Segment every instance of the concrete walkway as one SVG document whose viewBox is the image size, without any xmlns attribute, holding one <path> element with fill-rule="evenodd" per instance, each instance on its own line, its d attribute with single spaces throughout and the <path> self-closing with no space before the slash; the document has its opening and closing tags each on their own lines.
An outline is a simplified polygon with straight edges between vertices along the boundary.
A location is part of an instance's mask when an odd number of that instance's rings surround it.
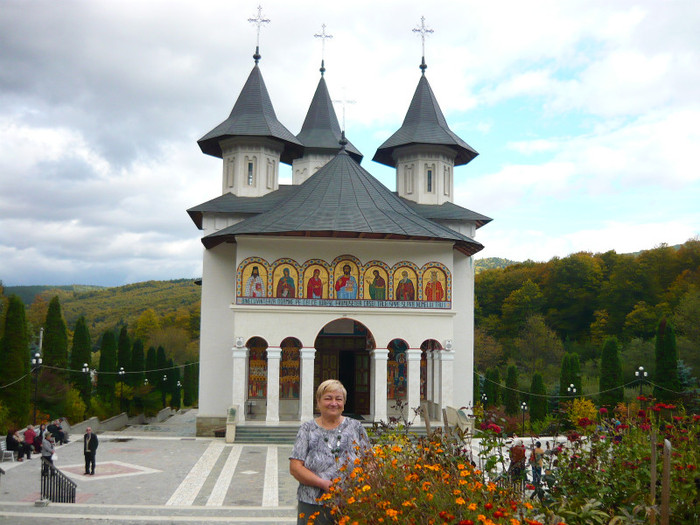
<svg viewBox="0 0 700 525">
<path fill-rule="evenodd" d="M 6 461 L 0 464 L 7 473 L 0 481 L 0 524 L 73 523 L 78 522 L 106 524 L 229 522 L 238 524 L 255 523 L 295 523 L 297 482 L 288 474 L 288 458 L 292 446 L 260 445 L 227 445 L 222 438 L 194 438 L 195 410 L 176 415 L 161 423 L 128 428 L 121 432 L 98 434 L 100 440 L 95 476 L 85 476 L 81 435 L 71 436 L 71 442 L 58 448 L 56 466 L 77 483 L 76 504 L 50 504 L 46 507 L 34 507 L 35 501 L 39 500 L 40 478 L 40 458 L 12 463 Z"/>
</svg>

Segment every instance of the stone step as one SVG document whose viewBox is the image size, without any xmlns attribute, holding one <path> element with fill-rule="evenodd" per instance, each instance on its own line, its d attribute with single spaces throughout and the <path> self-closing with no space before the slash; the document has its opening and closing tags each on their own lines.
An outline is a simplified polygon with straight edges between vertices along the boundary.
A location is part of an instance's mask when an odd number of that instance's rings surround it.
<svg viewBox="0 0 700 525">
<path fill-rule="evenodd" d="M 214 507 L 196 506 L 178 507 L 170 506 L 66 504 L 50 503 L 46 506 L 37 506 L 31 503 L 0 502 L 0 522 L 21 525 L 32 523 L 64 522 L 73 524 L 78 517 L 90 523 L 115 524 L 165 522 L 173 524 L 188 523 L 234 523 L 239 525 L 268 523 L 296 523 L 296 507 Z"/>
</svg>

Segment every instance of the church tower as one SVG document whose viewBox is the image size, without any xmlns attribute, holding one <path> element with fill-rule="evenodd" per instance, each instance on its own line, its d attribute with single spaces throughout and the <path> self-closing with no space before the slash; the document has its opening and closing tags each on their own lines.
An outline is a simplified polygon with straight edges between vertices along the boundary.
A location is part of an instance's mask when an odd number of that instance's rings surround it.
<svg viewBox="0 0 700 525">
<path fill-rule="evenodd" d="M 425 75 L 426 66 L 424 56 L 420 67 L 422 74 L 401 128 L 397 131 L 378 148 L 373 160 L 386 165 L 396 168 L 396 187 L 399 196 L 419 204 L 432 205 L 440 205 L 454 202 L 454 166 L 465 165 L 479 154 L 451 131 L 441 110 Z"/>
<path fill-rule="evenodd" d="M 293 161 L 293 185 L 301 184 L 333 158 L 340 151 L 341 130 L 324 77 L 325 69 L 323 59 L 320 70 L 321 76 L 319 82 L 300 132 L 296 138 L 304 144 L 304 153 L 302 157 Z M 359 164 L 364 156 L 348 141 L 344 150 Z"/>
<path fill-rule="evenodd" d="M 202 152 L 223 159 L 222 194 L 231 193 L 240 197 L 260 197 L 279 189 L 279 162 L 290 164 L 302 154 L 302 144 L 291 132 L 278 121 L 258 64 L 261 57 L 257 46 L 254 56 L 255 64 L 228 118 L 201 138 L 198 143 Z"/>
</svg>

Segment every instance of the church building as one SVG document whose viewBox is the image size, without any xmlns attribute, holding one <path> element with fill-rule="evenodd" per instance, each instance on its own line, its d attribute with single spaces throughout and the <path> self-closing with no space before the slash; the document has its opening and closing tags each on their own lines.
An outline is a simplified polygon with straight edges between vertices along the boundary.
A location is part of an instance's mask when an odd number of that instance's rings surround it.
<svg viewBox="0 0 700 525">
<path fill-rule="evenodd" d="M 396 168 L 396 191 L 389 190 L 361 165 L 363 156 L 341 130 L 325 80 L 323 62 L 319 81 L 300 132 L 294 136 L 277 118 L 259 66 L 260 55 L 257 47 L 254 66 L 228 118 L 197 141 L 203 153 L 222 159 L 221 195 L 187 210 L 203 237 L 198 435 L 210 435 L 224 425 L 229 407 L 236 407 L 240 424 L 296 424 L 314 417 L 316 385 L 329 378 L 339 379 L 349 391 L 344 414 L 370 421 L 389 420 L 399 399 L 410 409 L 426 405 L 432 418 L 440 420 L 443 407 L 472 405 L 474 314 L 474 280 L 473 255 L 484 248 L 474 239 L 476 230 L 492 219 L 454 204 L 454 169 L 470 162 L 478 153 L 451 131 L 428 82 L 424 58 L 417 86 L 401 127 L 377 148 L 372 160 Z M 292 165 L 292 185 L 279 185 L 279 163 Z"/>
</svg>

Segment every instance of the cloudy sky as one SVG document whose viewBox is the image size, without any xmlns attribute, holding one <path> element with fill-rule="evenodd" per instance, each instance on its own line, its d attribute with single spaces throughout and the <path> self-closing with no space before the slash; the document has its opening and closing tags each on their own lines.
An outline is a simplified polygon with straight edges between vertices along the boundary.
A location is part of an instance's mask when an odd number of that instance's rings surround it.
<svg viewBox="0 0 700 525">
<path fill-rule="evenodd" d="M 700 234 L 700 134 L 700 4 L 695 0 L 538 1 L 346 2 L 265 1 L 261 14 L 272 21 L 261 29 L 261 69 L 280 122 L 298 134 L 319 77 L 322 23 L 333 37 L 325 43 L 326 79 L 333 98 L 351 100 L 345 107 L 347 135 L 366 157 L 361 165 L 394 190 L 394 171 L 371 161 L 377 147 L 400 126 L 420 75 L 421 38 L 414 31 L 423 16 L 432 33 L 426 39 L 427 76 L 452 129 L 481 154 L 473 162 L 456 170 L 456 203 L 495 219 L 476 235 L 487 248 L 476 256 L 542 261 L 580 251 L 634 251 L 683 242 Z M 119 285 L 133 282 L 201 276 L 201 235 L 184 210 L 221 194 L 221 160 L 201 154 L 195 141 L 227 117 L 253 65 L 256 29 L 247 19 L 257 15 L 256 1 L 54 0 L 3 0 L 0 10 L 0 279 L 6 285 L 55 284 Z M 280 181 L 292 182 L 288 168 Z"/>
</svg>

